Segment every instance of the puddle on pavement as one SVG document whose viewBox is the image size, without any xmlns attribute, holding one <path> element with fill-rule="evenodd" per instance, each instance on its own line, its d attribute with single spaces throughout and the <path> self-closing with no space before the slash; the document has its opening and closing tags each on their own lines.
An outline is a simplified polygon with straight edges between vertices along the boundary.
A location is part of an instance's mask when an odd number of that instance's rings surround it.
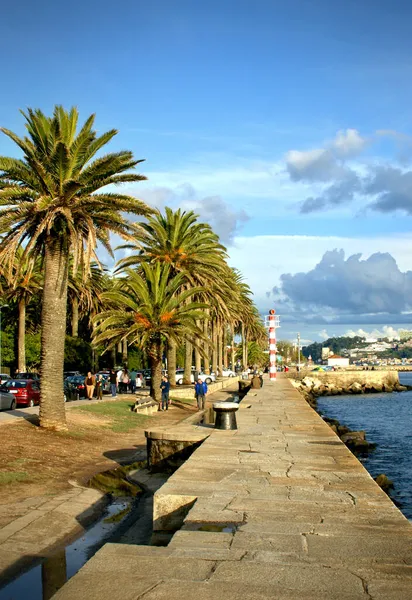
<svg viewBox="0 0 412 600">
<path fill-rule="evenodd" d="M 220 525 L 214 524 L 205 524 L 195 529 L 199 531 L 210 532 L 216 532 L 235 533 L 236 529 L 236 526 L 232 525 L 225 524 Z"/>
<path fill-rule="evenodd" d="M 117 498 L 109 505 L 105 509 L 99 520 L 87 530 L 77 539 L 30 568 L 0 590 L 0 600 L 48 600 L 63 586 L 66 581 L 76 574 L 79 570 L 97 551 L 108 539 L 127 515 L 132 504 L 132 500 L 128 498 Z"/>
</svg>

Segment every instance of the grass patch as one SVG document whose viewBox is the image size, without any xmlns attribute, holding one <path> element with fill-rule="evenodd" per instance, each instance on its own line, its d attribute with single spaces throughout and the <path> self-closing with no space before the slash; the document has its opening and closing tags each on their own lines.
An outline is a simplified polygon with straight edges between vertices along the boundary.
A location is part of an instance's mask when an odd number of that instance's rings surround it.
<svg viewBox="0 0 412 600">
<path fill-rule="evenodd" d="M 28 479 L 29 475 L 26 471 L 9 471 L 11 472 L 6 472 L 0 473 L 0 485 L 5 485 L 11 483 L 19 482 L 24 481 Z"/>
<path fill-rule="evenodd" d="M 116 402 L 110 401 L 106 403 L 102 402 L 94 405 L 90 405 L 74 407 L 72 410 L 85 412 L 112 419 L 112 424 L 106 427 L 117 433 L 126 433 L 136 428 L 146 426 L 147 422 L 148 416 L 135 413 L 130 409 L 134 406 L 128 401 L 121 400 Z"/>
</svg>

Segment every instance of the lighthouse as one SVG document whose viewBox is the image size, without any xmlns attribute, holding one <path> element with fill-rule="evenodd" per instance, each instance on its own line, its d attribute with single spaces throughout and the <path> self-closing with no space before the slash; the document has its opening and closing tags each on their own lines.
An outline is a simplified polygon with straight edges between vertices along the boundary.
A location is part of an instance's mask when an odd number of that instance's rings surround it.
<svg viewBox="0 0 412 600">
<path fill-rule="evenodd" d="M 280 321 L 279 317 L 274 309 L 270 309 L 268 314 L 265 318 L 265 325 L 268 329 L 269 335 L 269 354 L 270 362 L 269 375 L 270 381 L 276 381 L 277 368 L 276 363 L 276 354 L 277 350 L 276 343 L 276 330 L 280 325 Z"/>
</svg>

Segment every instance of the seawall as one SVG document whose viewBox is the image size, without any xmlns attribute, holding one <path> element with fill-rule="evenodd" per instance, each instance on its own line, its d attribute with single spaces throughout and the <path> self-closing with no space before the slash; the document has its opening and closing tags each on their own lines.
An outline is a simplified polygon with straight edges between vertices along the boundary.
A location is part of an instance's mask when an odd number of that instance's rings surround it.
<svg viewBox="0 0 412 600">
<path fill-rule="evenodd" d="M 80 598 L 107 600 L 141 598 L 145 600 L 222 600 L 274 600 L 403 600 L 412 597 L 412 527 L 354 456 L 285 377 L 274 383 L 266 382 L 262 389 L 251 391 L 238 410 L 238 431 L 214 431 L 156 493 L 154 499 L 154 526 L 156 530 L 176 531 L 167 547 L 160 547 L 107 544 L 55 595 L 54 600 L 76 600 Z"/>
<path fill-rule="evenodd" d="M 398 371 L 391 370 L 381 371 L 364 371 L 360 370 L 348 371 L 329 371 L 329 372 L 302 370 L 300 373 L 292 372 L 283 373 L 282 376 L 291 379 L 297 379 L 301 380 L 307 377 L 319 379 L 324 383 L 333 384 L 337 387 L 348 387 L 354 383 L 358 383 L 362 385 L 387 385 L 393 387 L 399 383 L 399 376 Z"/>
</svg>

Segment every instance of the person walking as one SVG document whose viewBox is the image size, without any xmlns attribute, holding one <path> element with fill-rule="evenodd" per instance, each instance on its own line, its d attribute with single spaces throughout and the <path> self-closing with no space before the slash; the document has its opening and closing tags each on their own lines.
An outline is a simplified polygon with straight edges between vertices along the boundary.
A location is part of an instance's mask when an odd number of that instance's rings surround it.
<svg viewBox="0 0 412 600">
<path fill-rule="evenodd" d="M 138 373 L 136 377 L 135 384 L 137 391 L 140 391 L 144 386 L 143 378 L 141 373 Z"/>
<path fill-rule="evenodd" d="M 117 395 L 117 375 L 115 370 L 111 369 L 109 378 L 110 384 L 111 393 L 112 397 L 116 397 Z"/>
<path fill-rule="evenodd" d="M 170 387 L 170 383 L 165 375 L 164 377 L 163 375 L 162 380 L 160 387 L 162 393 L 161 396 L 161 410 L 168 410 L 169 398 Z M 160 407 L 159 405 L 159 409 L 160 411 Z"/>
<path fill-rule="evenodd" d="M 117 372 L 117 382 L 116 380 L 117 385 L 117 389 L 118 393 L 121 393 L 122 391 L 122 386 L 123 370 L 121 369 L 120 368 Z"/>
<path fill-rule="evenodd" d="M 134 394 L 136 390 L 136 382 L 137 372 L 133 369 L 132 369 L 129 374 L 130 380 L 130 385 L 129 383 L 131 393 Z"/>
<path fill-rule="evenodd" d="M 129 376 L 128 371 L 126 368 L 123 371 L 123 377 L 122 381 L 123 389 L 123 393 L 127 394 L 129 387 L 130 380 Z"/>
<path fill-rule="evenodd" d="M 198 409 L 199 410 L 203 410 L 205 407 L 205 398 L 208 392 L 208 388 L 206 382 L 203 382 L 201 378 L 200 377 L 195 385 L 195 396 L 197 401 Z"/>
<path fill-rule="evenodd" d="M 96 383 L 96 396 L 98 400 L 102 400 L 103 396 L 103 389 L 104 381 L 102 373 L 97 376 Z"/>
<path fill-rule="evenodd" d="M 84 383 L 86 387 L 87 396 L 88 400 L 92 400 L 96 381 L 94 375 L 89 371 L 85 379 Z"/>
</svg>

